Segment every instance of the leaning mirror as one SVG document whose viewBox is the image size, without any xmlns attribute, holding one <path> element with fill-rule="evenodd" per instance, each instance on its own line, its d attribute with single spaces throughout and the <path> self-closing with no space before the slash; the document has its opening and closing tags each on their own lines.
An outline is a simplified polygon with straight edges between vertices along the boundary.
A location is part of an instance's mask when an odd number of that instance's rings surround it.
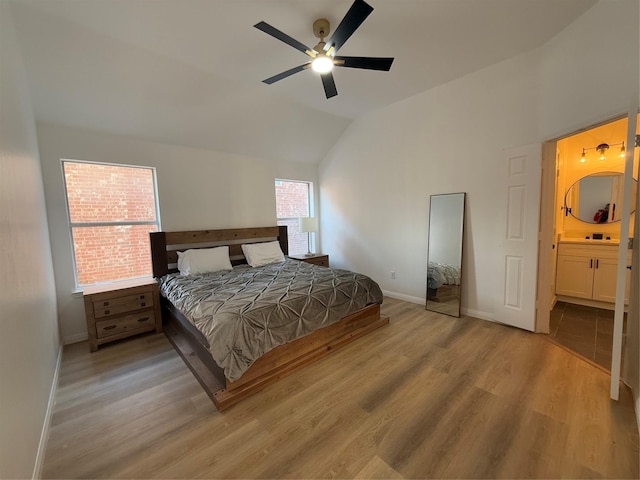
<svg viewBox="0 0 640 480">
<path fill-rule="evenodd" d="M 569 215 L 585 223 L 597 224 L 612 223 L 620 220 L 623 191 L 624 174 L 617 172 L 600 172 L 583 177 L 575 182 L 567 191 L 565 197 L 565 215 Z M 635 205 L 637 192 L 637 182 L 634 178 L 632 196 L 632 205 Z"/>
<path fill-rule="evenodd" d="M 449 194 L 432 195 L 430 199 L 428 243 L 427 290 L 426 309 L 432 311 L 456 317 L 460 317 L 461 281 L 461 273 L 463 246 L 463 231 L 466 193 Z"/>
</svg>

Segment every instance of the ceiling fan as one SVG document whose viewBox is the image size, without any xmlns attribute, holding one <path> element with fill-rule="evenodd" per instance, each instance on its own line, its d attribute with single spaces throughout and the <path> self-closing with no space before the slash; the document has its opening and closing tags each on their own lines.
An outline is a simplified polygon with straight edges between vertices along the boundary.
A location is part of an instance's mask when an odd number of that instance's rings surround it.
<svg viewBox="0 0 640 480">
<path fill-rule="evenodd" d="M 313 24 L 314 35 L 320 39 L 319 43 L 312 49 L 263 21 L 257 23 L 254 27 L 293 47 L 309 56 L 312 60 L 262 81 L 267 84 L 271 84 L 304 70 L 310 68 L 320 73 L 327 100 L 337 95 L 337 91 L 332 72 L 333 67 L 343 67 L 364 69 L 386 71 L 390 70 L 394 58 L 337 56 L 337 52 L 346 42 L 374 9 L 363 0 L 355 0 L 329 40 L 324 42 L 330 31 L 329 21 L 325 19 L 318 19 Z"/>
</svg>

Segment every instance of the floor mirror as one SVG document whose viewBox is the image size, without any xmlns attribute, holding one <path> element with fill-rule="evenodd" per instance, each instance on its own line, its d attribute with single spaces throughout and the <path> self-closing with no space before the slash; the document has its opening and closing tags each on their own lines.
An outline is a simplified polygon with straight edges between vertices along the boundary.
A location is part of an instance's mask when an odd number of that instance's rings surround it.
<svg viewBox="0 0 640 480">
<path fill-rule="evenodd" d="M 463 243 L 463 233 L 466 193 L 445 194 L 431 195 L 429 213 L 427 284 L 426 309 L 432 311 L 456 317 L 460 317 L 461 286 Z"/>
</svg>

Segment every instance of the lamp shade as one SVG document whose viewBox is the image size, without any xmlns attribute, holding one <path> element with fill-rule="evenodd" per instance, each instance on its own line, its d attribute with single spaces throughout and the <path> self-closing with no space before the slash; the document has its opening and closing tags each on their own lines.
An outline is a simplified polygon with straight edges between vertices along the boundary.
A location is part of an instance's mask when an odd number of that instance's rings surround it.
<svg viewBox="0 0 640 480">
<path fill-rule="evenodd" d="M 299 224 L 301 233 L 313 232 L 317 232 L 318 228 L 318 221 L 316 217 L 301 217 Z"/>
</svg>

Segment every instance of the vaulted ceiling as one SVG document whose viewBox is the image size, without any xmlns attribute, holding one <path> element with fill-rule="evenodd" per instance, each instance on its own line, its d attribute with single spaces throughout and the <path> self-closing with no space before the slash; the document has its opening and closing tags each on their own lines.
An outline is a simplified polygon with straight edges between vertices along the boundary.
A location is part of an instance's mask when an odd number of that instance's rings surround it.
<svg viewBox="0 0 640 480">
<path fill-rule="evenodd" d="M 596 0 L 368 0 L 374 10 L 341 50 L 341 55 L 395 57 L 390 73 L 342 68 L 333 72 L 339 95 L 326 100 L 320 79 L 310 69 L 268 86 L 261 80 L 308 61 L 304 54 L 252 27 L 262 19 L 308 46 L 316 45 L 311 23 L 318 18 L 327 18 L 334 29 L 352 4 L 350 0 L 10 0 L 37 120 L 163 142 L 277 160 L 319 162 L 354 118 L 544 44 L 594 4 Z"/>
</svg>

